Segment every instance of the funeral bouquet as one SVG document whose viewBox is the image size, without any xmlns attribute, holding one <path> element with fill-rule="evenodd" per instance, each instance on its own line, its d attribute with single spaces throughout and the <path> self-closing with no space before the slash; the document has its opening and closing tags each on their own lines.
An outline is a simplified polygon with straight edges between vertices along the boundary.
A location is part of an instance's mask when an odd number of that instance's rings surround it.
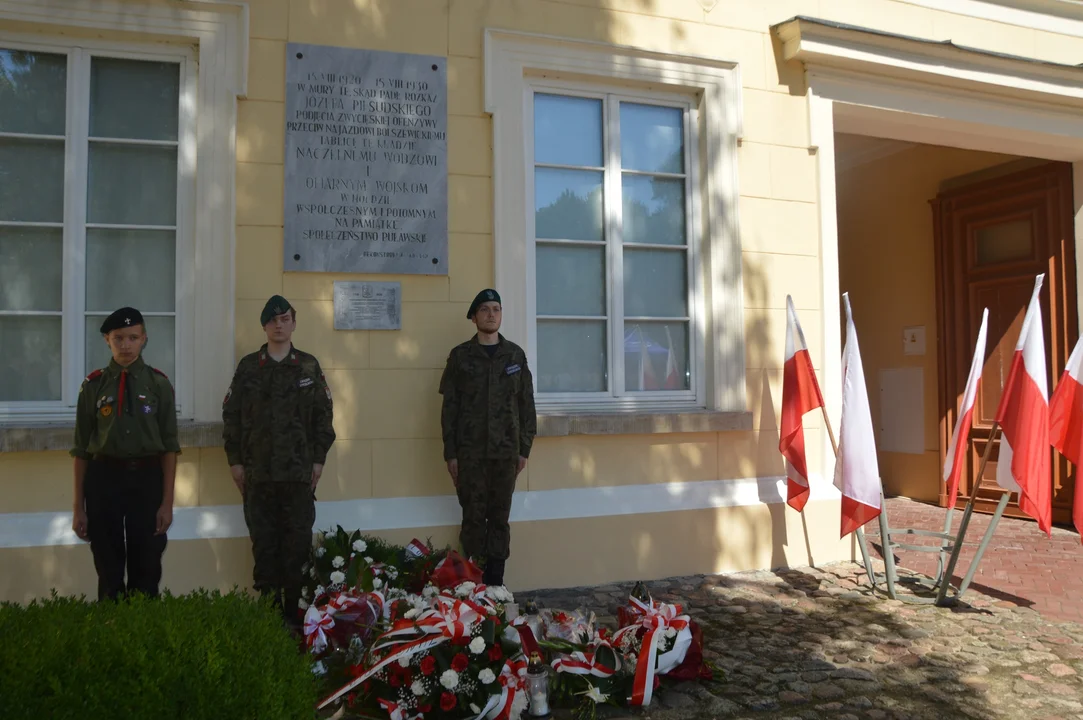
<svg viewBox="0 0 1083 720">
<path fill-rule="evenodd" d="M 452 591 L 428 585 L 420 595 L 407 595 L 389 611 L 386 626 L 348 672 L 354 677 L 323 700 L 319 707 L 328 707 L 343 698 L 353 713 L 386 714 L 393 720 L 412 720 L 416 718 L 485 718 L 489 720 L 510 720 L 519 718 L 527 704 L 524 683 L 526 664 L 515 632 L 509 632 L 504 605 L 513 598 L 505 589 L 464 582 Z"/>
</svg>

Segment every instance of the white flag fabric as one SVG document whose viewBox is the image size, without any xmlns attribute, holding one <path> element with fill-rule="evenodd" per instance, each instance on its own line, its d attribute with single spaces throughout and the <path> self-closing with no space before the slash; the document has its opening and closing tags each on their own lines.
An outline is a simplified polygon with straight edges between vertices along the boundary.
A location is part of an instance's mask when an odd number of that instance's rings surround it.
<svg viewBox="0 0 1083 720">
<path fill-rule="evenodd" d="M 972 424 L 973 411 L 977 393 L 981 382 L 981 376 L 984 360 L 987 337 L 988 309 L 984 308 L 983 314 L 969 373 L 957 419 L 946 455 L 943 471 L 943 478 L 946 484 L 947 508 L 954 508 L 957 498 L 959 481 L 966 464 L 965 458 L 969 435 Z"/>
<path fill-rule="evenodd" d="M 846 316 L 846 335 L 843 353 L 843 367 L 842 410 L 839 428 L 838 456 L 836 462 L 834 484 L 842 492 L 841 536 L 846 536 L 878 516 L 881 511 L 882 488 L 879 473 L 874 429 L 857 335 L 848 293 L 843 293 Z"/>
</svg>

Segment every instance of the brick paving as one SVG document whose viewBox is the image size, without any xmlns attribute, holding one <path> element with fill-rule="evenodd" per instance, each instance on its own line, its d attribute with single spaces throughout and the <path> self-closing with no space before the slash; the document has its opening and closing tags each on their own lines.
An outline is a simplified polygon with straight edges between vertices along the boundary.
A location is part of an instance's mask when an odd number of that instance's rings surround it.
<svg viewBox="0 0 1083 720">
<path fill-rule="evenodd" d="M 1033 521 L 1003 517 L 964 600 L 974 591 L 987 596 L 1003 607 L 1024 607 L 1033 609 L 1048 619 L 1083 622 L 1083 546 L 1075 530 L 1054 526 L 1051 539 L 1044 536 Z M 888 498 L 886 505 L 891 528 L 917 528 L 941 531 L 945 509 L 904 498 Z M 953 576 L 956 586 L 960 582 L 987 527 L 991 516 L 975 513 L 972 517 L 965 544 Z M 937 554 L 896 549 L 896 562 L 906 569 L 930 576 L 936 574 Z M 872 522 L 865 529 L 875 557 L 882 558 L 878 523 Z M 955 509 L 952 530 L 957 531 L 962 514 L 961 509 Z M 906 539 L 895 538 L 909 544 L 923 544 L 922 540 L 911 536 Z"/>
</svg>

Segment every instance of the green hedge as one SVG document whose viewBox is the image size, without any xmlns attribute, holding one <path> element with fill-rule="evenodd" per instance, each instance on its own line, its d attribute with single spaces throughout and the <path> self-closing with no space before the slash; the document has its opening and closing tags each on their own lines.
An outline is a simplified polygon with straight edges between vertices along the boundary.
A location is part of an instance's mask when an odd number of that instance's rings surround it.
<svg viewBox="0 0 1083 720">
<path fill-rule="evenodd" d="M 91 603 L 81 599 L 59 598 L 33 602 L 28 606 L 0 604 L 0 716 L 5 720 L 114 720 L 128 718 L 143 720 L 193 720 L 212 719 L 307 720 L 313 718 L 317 691 L 310 663 L 271 606 L 235 591 L 229 594 L 200 592 L 178 597 L 164 596 L 156 601 L 139 598 L 119 603 Z"/>
</svg>

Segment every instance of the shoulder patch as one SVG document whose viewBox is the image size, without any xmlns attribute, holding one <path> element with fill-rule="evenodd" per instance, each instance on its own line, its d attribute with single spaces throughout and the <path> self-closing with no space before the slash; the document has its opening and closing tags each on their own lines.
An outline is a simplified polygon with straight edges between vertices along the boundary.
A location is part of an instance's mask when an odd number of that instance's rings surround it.
<svg viewBox="0 0 1083 720">
<path fill-rule="evenodd" d="M 98 369 L 93 371 L 86 377 L 84 382 L 88 382 L 96 380 L 102 376 L 104 370 Z"/>
<path fill-rule="evenodd" d="M 151 366 L 151 370 L 155 373 L 167 379 L 168 381 L 168 377 L 164 372 L 157 368 Z"/>
</svg>

